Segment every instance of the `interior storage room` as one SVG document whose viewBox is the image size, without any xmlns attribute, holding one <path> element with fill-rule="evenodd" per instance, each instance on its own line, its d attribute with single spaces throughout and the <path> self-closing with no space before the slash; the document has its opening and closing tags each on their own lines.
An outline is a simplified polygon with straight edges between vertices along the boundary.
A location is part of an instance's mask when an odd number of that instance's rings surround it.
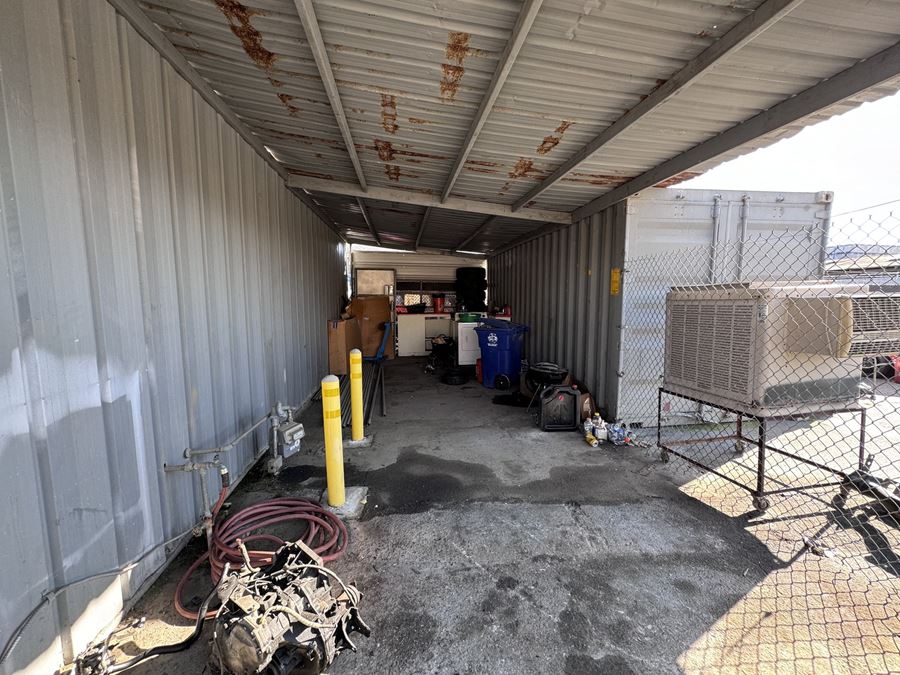
<svg viewBox="0 0 900 675">
<path fill-rule="evenodd" d="M 837 0 L 693 1 L 481 0 L 423 3 L 394 0 L 4 0 L 0 5 L 0 274 L 2 568 L 0 583 L 0 675 L 400 673 L 900 672 L 900 290 L 892 220 L 864 232 L 834 218 L 832 190 L 700 190 L 681 185 L 705 171 L 899 89 L 900 5 L 880 0 L 849 8 Z"/>
</svg>

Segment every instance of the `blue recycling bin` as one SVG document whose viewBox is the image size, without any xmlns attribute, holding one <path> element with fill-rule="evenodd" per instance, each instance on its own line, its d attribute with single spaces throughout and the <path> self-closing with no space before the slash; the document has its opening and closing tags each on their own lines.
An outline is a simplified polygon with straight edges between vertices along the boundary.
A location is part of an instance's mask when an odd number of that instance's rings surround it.
<svg viewBox="0 0 900 675">
<path fill-rule="evenodd" d="M 481 354 L 482 370 L 482 382 L 485 387 L 494 389 L 499 384 L 511 387 L 519 383 L 521 358 L 525 333 L 528 329 L 527 325 L 518 324 L 502 320 L 489 318 L 482 320 L 475 330 L 478 336 Z"/>
</svg>

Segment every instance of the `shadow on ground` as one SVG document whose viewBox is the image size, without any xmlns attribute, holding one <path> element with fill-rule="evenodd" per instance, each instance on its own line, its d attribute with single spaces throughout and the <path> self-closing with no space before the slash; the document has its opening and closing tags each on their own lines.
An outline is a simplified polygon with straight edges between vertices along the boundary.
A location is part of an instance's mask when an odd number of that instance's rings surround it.
<svg viewBox="0 0 900 675">
<path fill-rule="evenodd" d="M 350 551 L 332 566 L 345 579 L 355 580 L 364 594 L 360 611 L 374 630 L 371 639 L 359 639 L 360 651 L 341 654 L 330 671 L 333 675 L 352 673 L 627 673 L 719 669 L 731 662 L 747 669 L 765 660 L 757 646 L 741 651 L 742 634 L 766 634 L 779 609 L 752 598 L 797 562 L 775 556 L 754 532 L 754 514 L 700 501 L 683 484 L 693 479 L 658 463 L 643 449 L 590 448 L 575 433 L 543 433 L 533 428 L 523 410 L 491 405 L 490 393 L 477 386 L 451 387 L 423 374 L 419 361 L 396 360 L 386 367 L 388 416 L 374 419 L 375 446 L 346 452 L 347 485 L 368 485 L 369 497 L 362 519 L 352 524 Z M 308 453 L 293 457 L 278 479 L 251 473 L 234 499 L 236 506 L 275 495 L 306 495 L 325 485 L 318 411 L 312 408 L 305 417 Z M 174 615 L 169 601 L 176 580 L 197 550 L 181 556 L 134 611 L 155 619 L 135 638 L 136 648 L 175 638 L 189 630 Z M 190 674 L 207 672 L 208 646 L 203 641 L 188 652 L 166 657 L 133 672 Z M 205 579 L 194 584 L 201 596 Z"/>
</svg>

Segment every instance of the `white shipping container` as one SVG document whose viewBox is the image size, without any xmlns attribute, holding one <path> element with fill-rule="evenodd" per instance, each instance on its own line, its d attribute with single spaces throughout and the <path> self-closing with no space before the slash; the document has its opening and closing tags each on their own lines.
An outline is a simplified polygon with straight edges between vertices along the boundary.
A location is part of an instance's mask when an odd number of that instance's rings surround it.
<svg viewBox="0 0 900 675">
<path fill-rule="evenodd" d="M 650 189 L 583 221 L 519 245 L 488 259 L 491 303 L 512 305 L 513 320 L 531 325 L 526 344 L 526 357 L 532 361 L 553 361 L 568 368 L 591 389 L 598 404 L 608 416 L 640 424 L 655 423 L 656 393 L 662 378 L 664 343 L 665 294 L 673 284 L 709 283 L 766 278 L 775 270 L 792 279 L 821 275 L 825 240 L 830 219 L 831 193 L 748 192 L 677 189 Z M 797 233 L 790 240 L 802 248 L 752 250 L 752 238 L 770 232 Z"/>
</svg>

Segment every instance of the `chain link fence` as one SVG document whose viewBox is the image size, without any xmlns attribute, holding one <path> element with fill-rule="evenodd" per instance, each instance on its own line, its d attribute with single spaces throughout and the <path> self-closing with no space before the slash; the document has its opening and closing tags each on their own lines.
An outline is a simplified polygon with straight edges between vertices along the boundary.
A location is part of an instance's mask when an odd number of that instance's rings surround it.
<svg viewBox="0 0 900 675">
<path fill-rule="evenodd" d="M 667 463 L 684 491 L 744 523 L 785 563 L 784 571 L 774 576 L 772 596 L 758 601 L 787 611 L 789 640 L 765 632 L 763 622 L 748 632 L 773 649 L 812 649 L 814 644 L 827 644 L 830 670 L 889 672 L 900 667 L 900 303 L 900 219 L 892 215 L 879 220 L 847 221 L 824 231 L 780 232 L 626 261 L 623 298 L 629 323 L 625 328 L 619 410 L 632 427 L 632 438 Z M 692 655 L 701 661 L 683 667 L 717 667 L 743 664 L 706 662 L 703 648 Z M 730 651 L 716 645 L 717 659 Z"/>
</svg>

